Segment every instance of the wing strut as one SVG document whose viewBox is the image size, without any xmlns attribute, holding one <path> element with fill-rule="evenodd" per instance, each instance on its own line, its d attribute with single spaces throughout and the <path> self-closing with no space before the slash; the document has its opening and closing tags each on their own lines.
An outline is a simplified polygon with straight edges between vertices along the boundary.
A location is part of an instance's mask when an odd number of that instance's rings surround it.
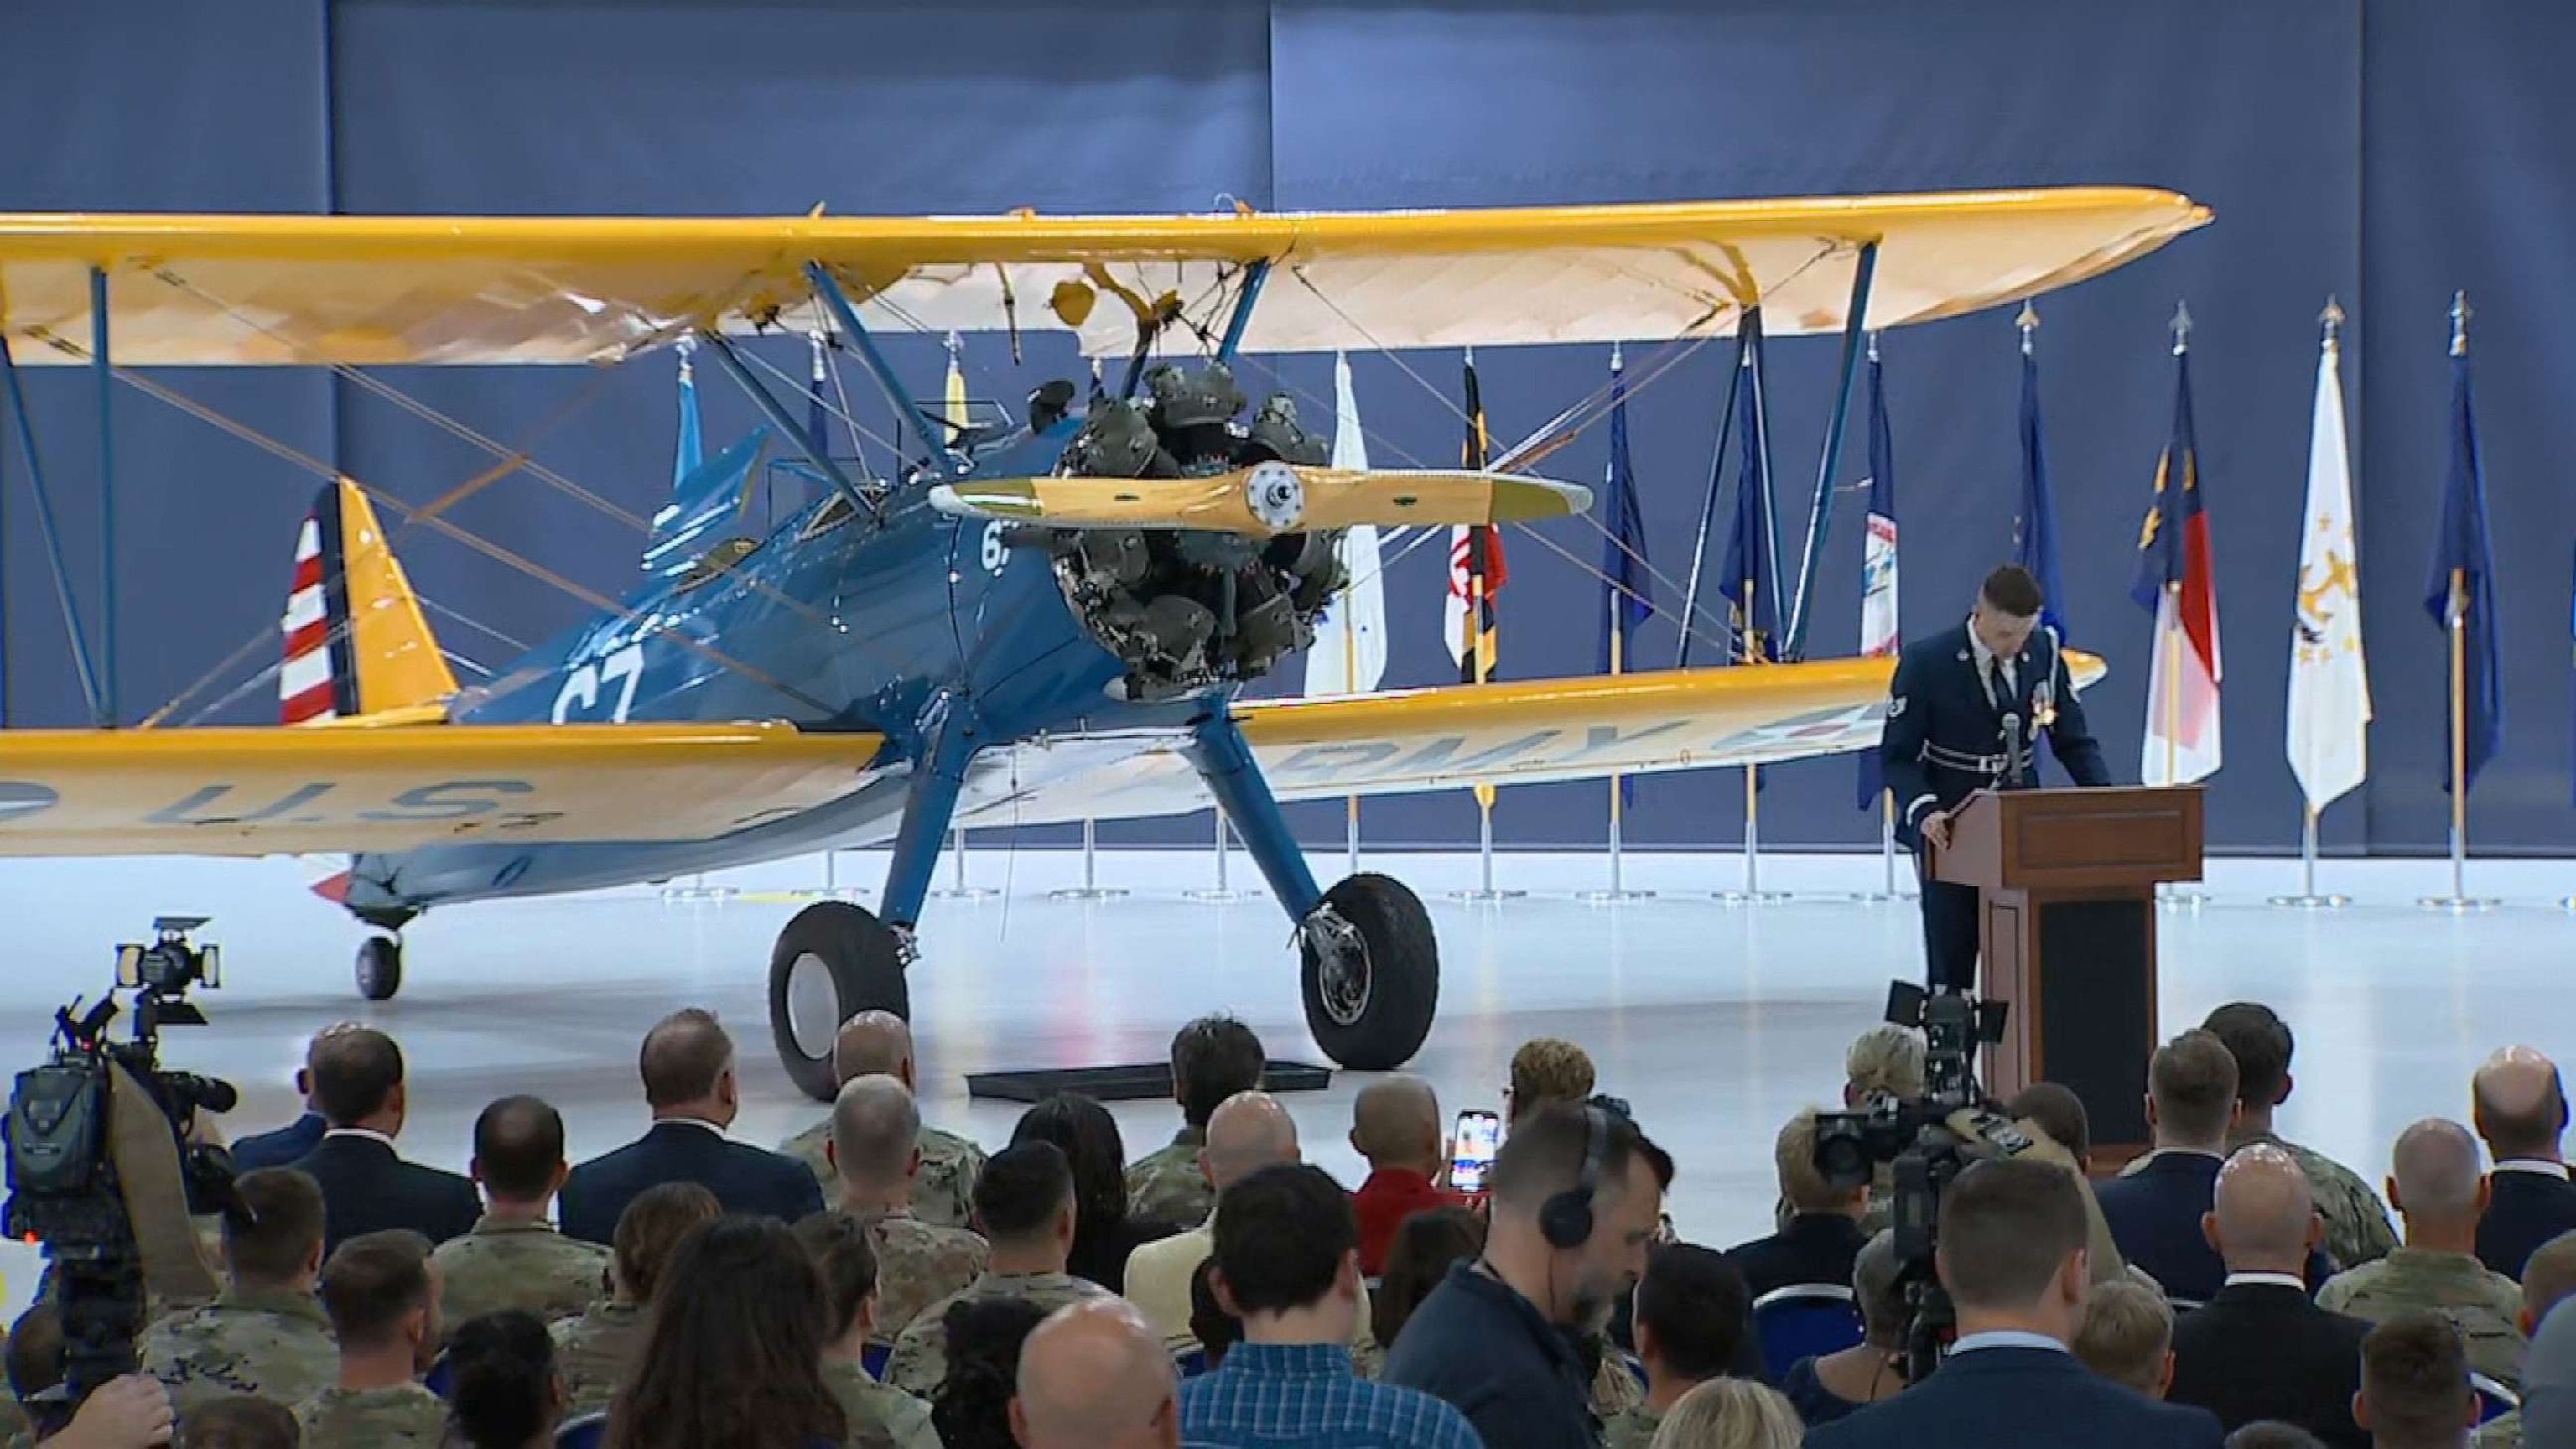
<svg viewBox="0 0 2576 1449">
<path fill-rule="evenodd" d="M 1238 292 L 1236 302 L 1216 355 L 1216 360 L 1231 363 L 1239 348 L 1253 310 L 1258 301 L 1271 266 L 1268 258 L 1257 258 L 1249 264 Z"/>
<path fill-rule="evenodd" d="M 94 663 L 67 570 L 50 497 L 19 372 L 6 335 L 0 333 L 0 399 L 13 415 L 15 434 L 37 508 L 37 518 L 69 640 L 70 649 L 82 694 L 95 724 L 104 729 L 108 723 Z"/>
<path fill-rule="evenodd" d="M 737 354 L 730 340 L 718 332 L 707 332 L 703 339 L 721 366 L 792 447 L 805 456 L 852 506 L 876 517 L 879 508 L 829 456 L 829 449 L 818 444 L 808 428 L 798 422 L 766 386 L 753 376 Z"/>
<path fill-rule="evenodd" d="M 859 316 L 836 277 L 819 262 L 808 262 L 804 269 L 817 294 L 850 337 L 883 391 L 922 441 L 933 464 L 946 474 L 960 477 L 971 471 L 971 462 L 955 449 L 907 389 Z"/>
</svg>

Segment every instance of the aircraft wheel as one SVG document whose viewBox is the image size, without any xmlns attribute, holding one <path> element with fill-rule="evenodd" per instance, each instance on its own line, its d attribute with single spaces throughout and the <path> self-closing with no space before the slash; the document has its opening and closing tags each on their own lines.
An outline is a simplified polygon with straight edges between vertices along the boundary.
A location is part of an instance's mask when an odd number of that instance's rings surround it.
<svg viewBox="0 0 2576 1449">
<path fill-rule="evenodd" d="M 1360 874 L 1337 883 L 1301 925 L 1302 991 L 1308 1025 L 1320 1048 L 1338 1064 L 1354 1071 L 1392 1070 L 1410 1060 L 1426 1038 L 1436 1012 L 1439 978 L 1436 934 L 1419 897 L 1399 881 L 1380 874 Z"/>
<path fill-rule="evenodd" d="M 875 1009 L 909 1017 L 908 987 L 905 972 L 909 950 L 903 936 L 861 906 L 827 900 L 807 907 L 794 916 L 776 940 L 769 974 L 769 1004 L 775 1044 L 785 1069 L 798 1088 L 817 1100 L 831 1101 L 838 1091 L 831 1053 L 841 1024 L 862 1011 Z"/>
<path fill-rule="evenodd" d="M 355 980 L 359 992 L 366 1001 L 380 1002 L 392 999 L 399 990 L 402 974 L 402 947 L 398 936 L 374 935 L 362 941 L 355 956 Z"/>
</svg>

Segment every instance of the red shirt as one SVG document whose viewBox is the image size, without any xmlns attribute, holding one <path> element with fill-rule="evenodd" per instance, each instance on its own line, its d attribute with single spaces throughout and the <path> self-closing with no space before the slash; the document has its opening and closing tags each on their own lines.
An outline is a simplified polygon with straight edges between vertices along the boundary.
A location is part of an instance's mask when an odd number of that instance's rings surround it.
<svg viewBox="0 0 2576 1449">
<path fill-rule="evenodd" d="M 1371 1277 L 1381 1274 L 1394 1237 L 1405 1219 L 1418 1212 L 1464 1204 L 1465 1198 L 1435 1186 L 1424 1175 L 1408 1169 L 1392 1168 L 1375 1170 L 1351 1197 L 1359 1232 L 1359 1251 L 1363 1272 Z"/>
</svg>

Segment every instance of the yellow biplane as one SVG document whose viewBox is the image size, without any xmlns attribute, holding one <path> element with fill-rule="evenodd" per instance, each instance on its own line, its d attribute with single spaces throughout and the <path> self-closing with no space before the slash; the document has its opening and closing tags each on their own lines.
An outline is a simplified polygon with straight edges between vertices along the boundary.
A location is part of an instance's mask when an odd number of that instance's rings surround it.
<svg viewBox="0 0 2576 1449">
<path fill-rule="evenodd" d="M 1278 810 L 1279 801 L 1779 761 L 1871 744 L 1890 663 L 1870 658 L 1484 684 L 1253 704 L 1237 692 L 1303 643 L 1345 577 L 1334 536 L 1350 526 L 1493 527 L 1586 512 L 1589 491 L 1528 474 L 1526 461 L 1600 411 L 1582 404 L 1493 470 L 1336 471 L 1288 410 L 1265 408 L 1246 425 L 1227 364 L 1236 354 L 1662 340 L 1842 333 L 1846 405 L 1859 334 L 2012 302 L 2109 271 L 2208 221 L 2207 210 L 2164 190 L 2080 188 L 1909 196 L 1375 214 L 943 218 L 550 219 L 0 214 L 0 370 L 74 364 L 147 389 L 154 367 L 610 364 L 680 344 L 699 347 L 748 391 L 771 425 L 682 476 L 652 535 L 645 586 L 484 681 L 459 686 L 387 541 L 378 512 L 417 516 L 378 488 L 327 468 L 297 545 L 279 672 L 281 727 L 9 731 L 0 737 L 0 854 L 344 854 L 325 891 L 377 931 L 359 950 L 360 989 L 381 1000 L 400 982 L 399 929 L 432 905 L 645 881 L 836 846 L 892 846 L 880 912 L 828 901 L 796 915 L 776 942 L 769 991 L 778 1050 L 801 1088 L 828 1097 L 834 1029 L 861 1008 L 907 1009 L 913 932 L 943 840 L 956 825 L 1130 817 L 1221 806 L 1297 927 L 1307 1019 L 1322 1050 L 1352 1068 L 1390 1068 L 1412 1056 L 1433 1022 L 1439 977 L 1432 923 L 1411 891 L 1380 874 L 1319 888 Z M 887 329 L 986 331 L 1069 328 L 1089 355 L 1130 359 L 1116 389 L 1040 388 L 1022 419 L 974 428 L 915 404 L 879 345 Z M 906 424 L 905 466 L 873 478 L 809 441 L 739 343 L 820 318 L 862 359 Z M 822 496 L 773 530 L 749 535 L 740 502 L 770 446 L 796 450 Z M 422 526 L 488 548 L 440 516 Z"/>
</svg>

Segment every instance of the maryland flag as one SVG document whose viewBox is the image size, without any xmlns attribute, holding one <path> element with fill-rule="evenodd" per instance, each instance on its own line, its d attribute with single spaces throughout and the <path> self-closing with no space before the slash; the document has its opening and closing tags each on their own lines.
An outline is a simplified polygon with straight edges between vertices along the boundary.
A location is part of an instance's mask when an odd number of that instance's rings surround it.
<svg viewBox="0 0 2576 1449">
<path fill-rule="evenodd" d="M 1462 683 L 1482 683 L 1492 678 L 1498 667 L 1498 627 L 1494 600 L 1508 579 L 1500 535 L 1489 525 L 1452 527 L 1448 580 L 1444 611 L 1444 637 Z M 1464 363 L 1464 410 L 1468 421 L 1461 466 L 1482 470 L 1489 464 L 1489 438 L 1471 349 Z"/>
</svg>

